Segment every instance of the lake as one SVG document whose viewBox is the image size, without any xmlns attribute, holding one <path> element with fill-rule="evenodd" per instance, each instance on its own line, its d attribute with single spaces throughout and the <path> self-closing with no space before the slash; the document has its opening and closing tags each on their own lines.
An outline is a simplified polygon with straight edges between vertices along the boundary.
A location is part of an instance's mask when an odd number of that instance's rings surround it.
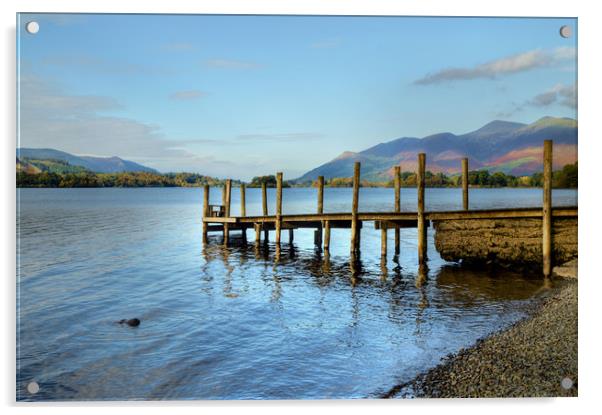
<svg viewBox="0 0 602 415">
<path fill-rule="evenodd" d="M 391 231 L 387 261 L 380 260 L 380 233 L 367 223 L 362 230 L 360 264 L 349 267 L 349 229 L 332 229 L 330 258 L 327 262 L 313 244 L 313 229 L 297 230 L 291 247 L 285 230 L 280 256 L 276 257 L 272 232 L 269 245 L 243 244 L 238 232 L 232 232 L 231 247 L 223 248 L 220 234 L 211 234 L 207 246 L 202 245 L 201 219 L 203 192 L 198 188 L 19 189 L 17 199 L 17 400 L 279 399 L 373 398 L 438 363 L 440 359 L 525 316 L 529 306 L 547 290 L 539 276 L 469 270 L 440 259 L 434 247 L 432 229 L 428 233 L 428 273 L 417 272 L 416 229 L 401 229 L 401 255 L 394 257 Z M 542 189 L 470 189 L 470 208 L 541 207 Z M 316 212 L 316 189 L 283 189 L 283 213 Z M 393 189 L 361 188 L 360 211 L 393 211 Z M 426 210 L 462 209 L 461 189 L 426 189 Z M 324 212 L 351 211 L 351 189 L 325 189 Z M 556 206 L 577 205 L 576 190 L 555 190 L 552 197 Z M 247 189 L 247 215 L 261 214 L 260 189 Z M 402 210 L 416 210 L 416 189 L 401 189 Z M 135 328 L 117 324 L 120 319 L 137 317 L 143 322 Z M 238 188 L 232 188 L 232 214 L 239 213 Z M 221 189 L 211 188 L 211 203 L 220 204 Z M 25 389 L 32 380 L 41 385 L 38 393 L 31 395 Z M 274 212 L 275 191 L 268 189 L 270 214 Z"/>
</svg>

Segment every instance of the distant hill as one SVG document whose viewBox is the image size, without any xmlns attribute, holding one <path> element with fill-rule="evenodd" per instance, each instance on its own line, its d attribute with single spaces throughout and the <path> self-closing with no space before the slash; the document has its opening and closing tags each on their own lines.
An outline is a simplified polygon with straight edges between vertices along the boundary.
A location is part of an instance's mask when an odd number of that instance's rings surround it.
<svg viewBox="0 0 602 415">
<path fill-rule="evenodd" d="M 124 160 L 118 157 L 105 157 L 77 156 L 61 151 L 53 149 L 43 149 L 21 148 L 17 150 L 17 159 L 21 164 L 26 163 L 34 166 L 43 171 L 49 171 L 63 173 L 82 171 L 89 171 L 99 173 L 134 172 L 143 172 L 158 173 L 153 169 L 128 160 Z M 61 162 L 66 163 L 62 171 L 61 169 Z"/>
<path fill-rule="evenodd" d="M 353 175 L 353 163 L 359 160 L 362 164 L 361 176 L 364 180 L 389 180 L 393 174 L 393 167 L 400 164 L 402 171 L 414 171 L 417 166 L 417 153 L 424 152 L 427 156 L 427 169 L 435 173 L 440 172 L 451 174 L 460 172 L 462 157 L 468 157 L 470 170 L 485 169 L 516 175 L 528 175 L 542 170 L 542 148 L 544 139 L 554 139 L 554 169 L 577 161 L 577 120 L 566 118 L 544 117 L 531 124 L 526 124 L 495 120 L 474 131 L 461 135 L 444 132 L 422 138 L 405 137 L 379 144 L 358 153 L 346 151 L 333 160 L 311 170 L 294 181 L 299 183 L 314 180 L 321 175 L 327 178 L 338 177 L 349 177 Z"/>
</svg>

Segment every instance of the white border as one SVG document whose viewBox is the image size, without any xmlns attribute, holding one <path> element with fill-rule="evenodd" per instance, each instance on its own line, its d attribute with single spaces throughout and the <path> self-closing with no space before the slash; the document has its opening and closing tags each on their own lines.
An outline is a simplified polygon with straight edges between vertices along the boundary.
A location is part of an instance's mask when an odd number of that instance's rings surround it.
<svg viewBox="0 0 602 415">
<path fill-rule="evenodd" d="M 599 78 L 601 71 L 599 42 L 602 37 L 602 22 L 595 8 L 597 2 L 576 0 L 556 1 L 497 0 L 495 4 L 490 1 L 462 0 L 418 0 L 414 1 L 374 0 L 235 0 L 208 1 L 160 0 L 133 1 L 129 0 L 20 0 L 3 0 L 0 5 L 3 34 L 2 75 L 4 98 L 0 101 L 4 136 L 2 151 L 2 222 L 3 287 L 1 301 L 3 310 L 1 347 L 4 365 L 0 381 L 1 401 L 8 413 L 32 413 L 65 414 L 86 412 L 102 414 L 118 408 L 134 413 L 161 414 L 167 411 L 181 413 L 197 413 L 204 410 L 215 412 L 287 413 L 342 410 L 351 414 L 376 410 L 384 412 L 417 411 L 421 413 L 497 413 L 537 411 L 543 410 L 547 413 L 575 413 L 592 410 L 600 400 L 600 357 L 599 312 L 600 280 L 595 261 L 599 243 L 596 237 L 600 232 L 596 205 L 602 165 L 600 161 L 601 117 L 598 101 L 601 90 Z M 202 13 L 263 14 L 427 15 L 472 16 L 558 16 L 579 18 L 579 148 L 580 181 L 579 198 L 581 223 L 579 240 L 581 277 L 579 296 L 579 399 L 471 400 L 373 401 L 203 402 L 139 402 L 56 404 L 15 404 L 15 189 L 14 185 L 15 111 L 15 15 L 17 11 L 24 12 Z"/>
</svg>

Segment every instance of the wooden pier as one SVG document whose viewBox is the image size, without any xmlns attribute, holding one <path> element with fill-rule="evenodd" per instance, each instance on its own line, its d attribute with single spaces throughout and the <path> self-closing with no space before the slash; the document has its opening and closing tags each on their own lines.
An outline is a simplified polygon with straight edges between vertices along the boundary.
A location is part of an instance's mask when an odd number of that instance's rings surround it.
<svg viewBox="0 0 602 415">
<path fill-rule="evenodd" d="M 395 255 L 400 253 L 400 228 L 417 228 L 418 262 L 421 267 L 427 264 L 427 229 L 432 221 L 479 219 L 502 219 L 535 218 L 542 219 L 543 276 L 550 277 L 553 262 L 552 253 L 552 222 L 554 218 L 569 217 L 577 217 L 578 213 L 577 207 L 552 208 L 552 140 L 546 140 L 544 144 L 544 179 L 542 208 L 525 208 L 470 210 L 468 192 L 468 159 L 462 159 L 462 199 L 463 209 L 455 211 L 425 211 L 425 182 L 426 154 L 418 153 L 417 187 L 417 211 L 402 212 L 400 200 L 400 166 L 394 167 L 394 212 L 359 212 L 360 163 L 356 162 L 354 166 L 352 202 L 352 212 L 334 213 L 324 213 L 324 176 L 319 176 L 317 182 L 317 213 L 297 214 L 288 215 L 282 213 L 282 191 L 283 175 L 279 172 L 276 176 L 276 213 L 269 215 L 267 205 L 267 193 L 265 182 L 262 186 L 262 216 L 247 216 L 245 202 L 245 184 L 240 186 L 241 216 L 230 216 L 231 180 L 227 180 L 222 195 L 222 205 L 209 205 L 209 186 L 204 186 L 203 220 L 203 241 L 207 243 L 207 232 L 222 232 L 224 245 L 229 245 L 229 231 L 241 231 L 246 242 L 246 229 L 255 229 L 255 243 L 260 243 L 262 230 L 267 243 L 270 231 L 275 231 L 275 244 L 280 246 L 282 229 L 289 231 L 289 243 L 293 242 L 294 230 L 303 228 L 314 229 L 314 243 L 328 255 L 331 241 L 331 228 L 350 228 L 350 248 L 352 261 L 359 253 L 361 230 L 365 222 L 374 222 L 375 228 L 381 230 L 381 255 L 384 259 L 387 254 L 388 229 L 393 229 L 395 233 Z"/>
</svg>

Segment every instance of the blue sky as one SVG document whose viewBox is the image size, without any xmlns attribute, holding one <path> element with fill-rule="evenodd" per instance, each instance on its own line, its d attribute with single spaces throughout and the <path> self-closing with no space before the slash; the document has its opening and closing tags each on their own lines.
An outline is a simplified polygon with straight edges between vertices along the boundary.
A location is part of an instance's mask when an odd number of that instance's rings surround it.
<svg viewBox="0 0 602 415">
<path fill-rule="evenodd" d="M 209 175 L 245 179 L 282 170 L 291 179 L 347 151 L 360 151 L 379 143 L 405 136 L 421 137 L 446 131 L 458 134 L 472 131 L 495 119 L 530 123 L 546 115 L 576 118 L 576 65 L 577 25 L 576 19 L 269 16 L 135 15 L 46 15 L 20 14 L 18 25 L 20 108 L 20 146 L 54 148 L 76 154 L 119 156 L 165 171 L 191 171 Z M 33 36 L 23 29 L 31 19 L 40 22 L 40 31 Z M 558 35 L 561 25 L 570 25 L 574 35 L 567 39 Z"/>
</svg>

